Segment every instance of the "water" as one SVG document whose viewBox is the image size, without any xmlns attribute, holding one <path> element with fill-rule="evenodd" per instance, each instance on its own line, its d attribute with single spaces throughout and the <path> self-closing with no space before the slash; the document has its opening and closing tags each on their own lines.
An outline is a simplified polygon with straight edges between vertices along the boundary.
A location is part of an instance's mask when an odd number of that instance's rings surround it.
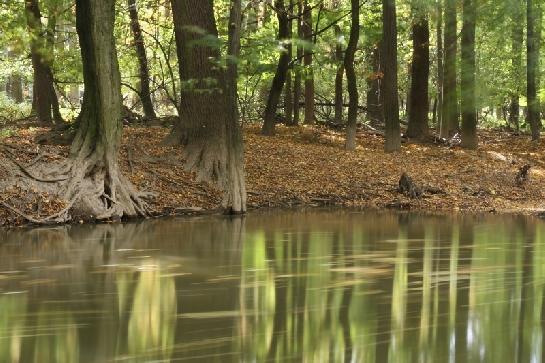
<svg viewBox="0 0 545 363">
<path fill-rule="evenodd" d="M 545 354 L 543 323 L 545 316 L 545 223 L 520 217 L 444 217 L 381 213 L 356 213 L 331 211 L 257 213 L 234 221 L 223 217 L 153 221 L 126 225 L 79 226 L 0 232 L 0 362 L 72 363 L 79 362 L 501 362 L 540 362 Z"/>
</svg>

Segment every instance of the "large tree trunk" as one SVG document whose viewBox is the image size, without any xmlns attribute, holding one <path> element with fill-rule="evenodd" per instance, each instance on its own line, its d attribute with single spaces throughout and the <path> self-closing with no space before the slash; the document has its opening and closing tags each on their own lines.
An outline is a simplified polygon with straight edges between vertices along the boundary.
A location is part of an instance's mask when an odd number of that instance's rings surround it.
<svg viewBox="0 0 545 363">
<path fill-rule="evenodd" d="M 463 22 L 461 48 L 461 83 L 462 135 L 462 147 L 470 149 L 476 149 L 478 143 L 477 134 L 476 89 L 476 69 L 475 46 L 476 10 L 475 0 L 464 0 L 463 5 Z"/>
<path fill-rule="evenodd" d="M 391 152 L 399 151 L 401 147 L 401 139 L 399 113 L 398 84 L 397 65 L 397 32 L 396 9 L 395 0 L 382 0 L 383 8 L 383 55 L 382 53 L 384 75 L 383 84 L 383 105 L 385 124 L 385 152 Z"/>
<path fill-rule="evenodd" d="M 272 136 L 275 132 L 276 113 L 286 78 L 289 68 L 290 56 L 288 51 L 286 42 L 289 37 L 289 21 L 287 11 L 284 4 L 284 0 L 275 0 L 275 7 L 279 23 L 278 34 L 278 39 L 281 45 L 282 49 L 280 54 L 276 72 L 272 83 L 268 98 L 264 116 L 264 123 L 262 129 L 262 135 Z"/>
<path fill-rule="evenodd" d="M 444 78 L 443 56 L 443 36 L 442 32 L 443 22 L 443 0 L 437 0 L 437 25 L 436 29 L 437 47 L 437 93 L 436 102 L 434 106 L 434 111 L 437 130 L 440 135 L 441 133 L 442 118 L 443 96 Z"/>
<path fill-rule="evenodd" d="M 218 37 L 212 0 L 171 0 L 179 65 L 180 80 L 184 83 L 191 81 L 195 86 L 191 90 L 187 87 L 181 89 L 180 120 L 167 139 L 167 143 L 185 145 L 186 167 L 196 172 L 198 179 L 214 183 L 224 191 L 223 207 L 230 213 L 243 213 L 246 209 L 246 194 L 243 161 L 243 145 L 236 103 L 236 66 L 231 64 L 227 73 L 215 65 L 215 61 L 220 57 L 219 49 L 209 47 L 201 41 L 203 37 L 209 36 Z M 231 4 L 229 51 L 235 57 L 238 53 L 240 34 L 240 2 L 233 0 Z M 214 83 L 212 89 L 209 83 L 212 79 Z"/>
<path fill-rule="evenodd" d="M 78 212 L 87 217 L 91 216 L 97 219 L 132 217 L 146 214 L 144 205 L 139 196 L 130 183 L 120 172 L 118 165 L 118 151 L 122 132 L 120 76 L 113 32 L 115 15 L 115 0 L 76 0 L 76 22 L 82 57 L 85 89 L 84 100 L 79 120 L 79 127 L 71 147 L 70 158 L 72 162 L 70 180 L 66 188 L 66 200 L 77 200 Z"/>
<path fill-rule="evenodd" d="M 343 91 L 343 80 L 345 71 L 342 45 L 341 41 L 342 31 L 339 25 L 334 26 L 336 41 L 336 46 L 335 59 L 338 65 L 336 74 L 335 83 L 335 102 L 334 123 L 339 125 L 343 123 L 343 110 L 344 106 Z"/>
<path fill-rule="evenodd" d="M 307 46 L 304 51 L 305 81 L 305 113 L 304 124 L 314 124 L 315 120 L 315 99 L 314 101 L 315 92 L 313 66 L 313 50 Z M 304 0 L 304 9 L 302 29 L 304 39 L 308 44 L 313 43 L 313 33 L 312 12 L 312 8 L 309 4 L 309 0 Z"/>
<path fill-rule="evenodd" d="M 428 86 L 430 65 L 429 40 L 429 24 L 427 14 L 423 13 L 427 10 L 420 8 L 413 9 L 414 17 L 412 28 L 413 52 L 413 57 L 411 67 L 411 77 L 410 98 L 408 102 L 409 111 L 407 135 L 410 138 L 414 138 L 420 140 L 424 140 L 428 134 L 428 119 L 429 107 Z"/>
<path fill-rule="evenodd" d="M 458 114 L 457 79 L 456 77 L 457 35 L 456 4 L 456 0 L 445 0 L 445 23 L 444 46 L 445 50 L 444 65 L 444 76 L 443 95 L 442 116 L 441 137 L 447 138 L 455 131 L 459 129 Z"/>
<path fill-rule="evenodd" d="M 522 51 L 524 34 L 523 25 L 524 18 L 523 20 L 522 3 L 518 0 L 511 0 L 510 3 L 512 14 L 511 45 L 511 82 L 513 82 L 513 89 L 510 95 L 509 118 L 509 124 L 514 126 L 518 132 L 520 122 L 519 120 L 520 108 L 519 100 L 521 91 L 520 86 L 522 77 L 521 73 L 522 69 Z"/>
<path fill-rule="evenodd" d="M 293 116 L 294 106 L 293 95 L 294 97 L 293 88 L 293 69 L 289 68 L 287 72 L 286 79 L 286 85 L 284 95 L 284 102 L 285 104 L 284 109 L 285 119 L 286 125 L 293 126 Z M 291 62 L 293 57 L 293 46 L 291 41 L 293 38 L 293 22 L 294 0 L 289 0 L 288 15 L 289 20 L 288 23 L 288 39 L 290 39 L 290 44 L 287 45 L 289 62 Z"/>
<path fill-rule="evenodd" d="M 151 97 L 150 82 L 150 78 L 145 45 L 143 36 L 138 17 L 138 10 L 136 4 L 136 0 L 128 0 L 129 13 L 131 22 L 131 28 L 133 35 L 137 57 L 139 65 L 140 91 L 139 96 L 142 103 L 143 109 L 146 119 L 155 119 L 156 116 Z"/>
<path fill-rule="evenodd" d="M 31 56 L 33 68 L 33 106 L 40 122 L 47 124 L 55 123 L 59 123 L 63 122 L 59 109 L 58 101 L 54 87 L 51 66 L 51 62 L 52 54 L 48 54 L 50 51 L 51 42 L 43 28 L 41 21 L 42 16 L 39 7 L 38 0 L 25 0 L 25 10 L 27 23 L 31 39 Z"/>
<path fill-rule="evenodd" d="M 540 109 L 539 100 L 537 97 L 537 83 L 539 68 L 539 40 L 536 33 L 536 14 L 538 10 L 533 0 L 527 0 L 527 90 L 528 116 L 528 123 L 530 124 L 532 136 L 532 140 L 537 141 L 540 137 Z"/>
<path fill-rule="evenodd" d="M 351 0 L 351 21 L 350 36 L 344 59 L 344 67 L 346 71 L 348 92 L 349 96 L 349 105 L 347 125 L 345 149 L 350 150 L 355 150 L 356 146 L 357 117 L 358 105 L 358 93 L 356 75 L 354 67 L 354 59 L 359 39 L 360 22 L 359 19 L 359 0 Z"/>
</svg>

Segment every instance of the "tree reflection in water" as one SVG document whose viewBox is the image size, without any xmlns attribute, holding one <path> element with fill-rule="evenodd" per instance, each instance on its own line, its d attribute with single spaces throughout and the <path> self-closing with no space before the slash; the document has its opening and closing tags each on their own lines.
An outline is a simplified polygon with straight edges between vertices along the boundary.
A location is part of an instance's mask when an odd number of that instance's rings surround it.
<svg viewBox="0 0 545 363">
<path fill-rule="evenodd" d="M 220 217 L 145 222 L 139 224 L 74 227 L 2 232 L 3 242 L 0 247 L 0 362 L 144 362 L 148 361 L 237 362 L 540 362 L 543 355 L 543 322 L 545 274 L 545 226 L 542 222 L 518 217 L 438 217 L 402 214 L 312 211 L 302 212 L 262 213 L 235 219 Z"/>
</svg>

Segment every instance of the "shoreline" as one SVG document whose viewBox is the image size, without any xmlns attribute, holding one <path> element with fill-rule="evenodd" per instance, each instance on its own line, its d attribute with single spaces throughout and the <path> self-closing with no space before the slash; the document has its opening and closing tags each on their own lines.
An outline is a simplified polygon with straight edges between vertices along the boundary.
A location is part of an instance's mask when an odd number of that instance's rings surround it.
<svg viewBox="0 0 545 363">
<path fill-rule="evenodd" d="M 244 129 L 248 203 L 248 212 L 265 209 L 340 208 L 351 210 L 399 210 L 420 213 L 444 214 L 455 213 L 474 214 L 539 215 L 545 211 L 545 147 L 545 143 L 533 144 L 526 136 L 515 136 L 499 131 L 481 131 L 480 150 L 470 151 L 438 145 L 404 143 L 401 153 L 385 154 L 382 150 L 382 136 L 359 130 L 357 151 L 349 152 L 343 149 L 344 134 L 329 129 L 317 127 L 278 128 L 278 135 L 271 137 L 260 136 L 258 127 L 251 126 Z M 184 171 L 182 148 L 161 146 L 160 142 L 169 129 L 161 127 L 125 127 L 119 163 L 124 173 L 138 190 L 154 193 L 155 197 L 149 204 L 154 213 L 151 218 L 220 214 L 221 193 L 208 184 L 196 182 L 193 174 Z M 18 129 L 14 135 L 1 140 L 2 144 L 19 151 L 17 160 L 27 166 L 39 155 L 44 162 L 57 162 L 67 155 L 67 146 L 43 145 L 37 146 L 33 139 L 46 129 Z M 47 215 L 63 208 L 62 202 L 49 195 L 33 191 L 31 187 L 22 184 L 0 191 L 0 202 L 12 205 L 26 213 Z M 421 198 L 410 198 L 397 191 L 400 177 L 406 172 L 422 192 Z M 0 226 L 8 227 L 30 224 L 0 204 Z M 17 180 L 17 168 L 9 167 L 10 162 L 0 148 L 0 180 Z M 525 164 L 531 165 L 529 180 L 519 186 L 515 181 L 518 170 Z M 68 224 L 81 223 L 75 219 Z"/>
</svg>

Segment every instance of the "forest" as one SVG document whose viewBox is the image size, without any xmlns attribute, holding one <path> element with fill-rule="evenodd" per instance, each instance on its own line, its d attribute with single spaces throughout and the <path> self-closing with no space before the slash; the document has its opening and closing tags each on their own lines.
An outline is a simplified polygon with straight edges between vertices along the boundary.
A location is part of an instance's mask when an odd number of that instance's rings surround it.
<svg viewBox="0 0 545 363">
<path fill-rule="evenodd" d="M 545 179 L 544 147 L 540 137 L 545 95 L 541 78 L 543 11 L 540 0 L 230 0 L 10 0 L 0 3 L 0 225 L 105 221 L 219 211 L 235 215 L 260 207 L 324 206 L 494 212 L 541 213 L 544 192 L 540 186 Z"/>
</svg>

